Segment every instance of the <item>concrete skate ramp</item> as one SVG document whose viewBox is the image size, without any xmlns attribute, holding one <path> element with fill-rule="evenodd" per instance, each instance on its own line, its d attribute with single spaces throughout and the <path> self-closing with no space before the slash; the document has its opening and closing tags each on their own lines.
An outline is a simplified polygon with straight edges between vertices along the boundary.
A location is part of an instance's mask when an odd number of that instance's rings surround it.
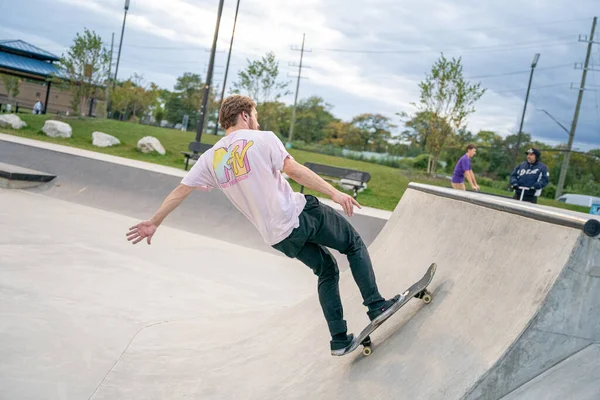
<svg viewBox="0 0 600 400">
<path fill-rule="evenodd" d="M 227 337 L 238 334 L 239 341 L 221 347 L 215 338 L 198 374 L 206 384 L 200 385 L 195 381 L 176 383 L 181 392 L 197 398 L 224 399 L 236 398 L 253 399 L 278 398 L 287 399 L 498 399 L 516 390 L 583 349 L 600 341 L 600 242 L 581 233 L 588 216 L 584 214 L 562 213 L 554 209 L 450 190 L 411 184 L 387 224 L 370 248 L 381 290 L 386 297 L 401 292 L 420 277 L 431 262 L 438 262 L 438 271 L 430 287 L 434 294 L 433 302 L 427 306 L 415 299 L 373 334 L 374 353 L 366 358 L 358 352 L 338 359 L 327 354 L 328 336 L 316 297 L 312 296 L 260 326 L 223 334 Z M 135 357 L 124 357 L 107 378 L 93 399 L 127 399 L 161 398 L 153 394 L 173 382 L 157 379 L 151 381 L 139 370 L 161 354 L 160 348 L 184 342 L 184 333 L 173 330 L 168 332 L 168 343 L 139 342 Z M 350 271 L 341 276 L 341 290 L 350 331 L 358 332 L 368 322 Z M 180 358 L 169 363 L 170 376 L 186 375 L 196 363 Z M 122 396 L 122 386 L 130 388 L 126 396 Z M 591 386 L 585 393 L 598 393 Z M 588 379 L 585 384 L 599 385 Z"/>
<path fill-rule="evenodd" d="M 553 374 L 566 382 L 578 360 L 589 360 L 600 341 L 600 241 L 581 232 L 589 216 L 472 193 L 412 184 L 369 249 L 380 289 L 385 297 L 401 292 L 420 277 L 432 261 L 439 265 L 430 289 L 435 297 L 430 305 L 413 300 L 373 334 L 373 355 L 364 358 L 358 351 L 345 357 L 331 357 L 328 351 L 328 332 L 307 270 L 292 261 L 202 237 L 192 238 L 179 227 L 167 227 L 152 250 L 123 244 L 123 227 L 138 219 L 72 205 L 81 189 L 69 191 L 69 203 L 37 194 L 33 201 L 19 192 L 3 195 L 7 205 L 26 207 L 26 224 L 18 213 L 4 209 L 3 232 L 13 230 L 2 255 L 9 263 L 0 280 L 1 351 L 0 384 L 8 394 L 28 393 L 20 398 L 84 399 L 159 399 L 496 399 L 520 393 L 531 393 Z M 358 333 L 368 321 L 350 271 L 341 273 L 340 288 L 350 331 Z M 598 382 L 593 377 L 576 381 L 587 386 L 579 398 L 596 394 Z M 61 390 L 48 391 L 58 382 Z M 49 210 L 40 206 L 47 198 Z M 228 227 L 224 218 L 222 235 Z"/>
</svg>

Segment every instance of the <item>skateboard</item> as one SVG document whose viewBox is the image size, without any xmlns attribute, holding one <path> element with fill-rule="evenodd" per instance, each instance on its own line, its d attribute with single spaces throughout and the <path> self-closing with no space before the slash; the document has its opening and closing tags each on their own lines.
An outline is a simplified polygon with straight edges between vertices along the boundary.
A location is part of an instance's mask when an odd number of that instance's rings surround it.
<svg viewBox="0 0 600 400">
<path fill-rule="evenodd" d="M 363 346 L 363 355 L 368 356 L 372 353 L 371 347 L 372 343 L 369 335 L 406 304 L 414 297 L 422 300 L 427 304 L 432 301 L 432 295 L 427 289 L 435 274 L 437 266 L 436 263 L 432 263 L 422 278 L 411 286 L 401 294 L 397 302 L 391 307 L 367 325 L 357 337 L 355 337 L 351 345 L 342 352 L 334 355 L 342 356 L 350 353 L 356 349 L 361 345 Z"/>
</svg>

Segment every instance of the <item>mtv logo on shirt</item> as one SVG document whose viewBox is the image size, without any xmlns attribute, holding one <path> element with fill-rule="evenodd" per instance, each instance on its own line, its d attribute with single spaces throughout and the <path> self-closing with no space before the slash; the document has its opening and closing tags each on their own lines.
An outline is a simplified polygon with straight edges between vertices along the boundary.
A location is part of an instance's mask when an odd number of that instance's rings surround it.
<svg viewBox="0 0 600 400">
<path fill-rule="evenodd" d="M 214 150 L 213 167 L 220 186 L 223 188 L 229 187 L 243 180 L 248 178 L 248 175 L 251 171 L 250 163 L 248 157 L 248 151 L 254 143 L 245 139 L 241 139 L 232 143 L 228 148 L 219 148 Z"/>
</svg>

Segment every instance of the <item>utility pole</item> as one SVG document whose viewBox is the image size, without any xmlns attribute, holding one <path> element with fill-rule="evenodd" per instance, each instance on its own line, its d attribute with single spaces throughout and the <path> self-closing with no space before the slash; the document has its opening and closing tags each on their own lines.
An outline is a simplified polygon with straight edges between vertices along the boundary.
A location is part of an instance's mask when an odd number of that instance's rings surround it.
<svg viewBox="0 0 600 400">
<path fill-rule="evenodd" d="M 528 101 L 534 70 L 536 66 L 540 56 L 537 52 L 534 56 L 531 66 L 531 70 L 530 75 L 524 106 L 521 119 L 516 148 L 514 157 L 513 161 L 513 165 L 516 164 L 518 154 L 521 143 L 522 133 L 522 129 Z"/>
<path fill-rule="evenodd" d="M 288 142 L 285 147 L 291 148 L 292 145 L 293 131 L 295 121 L 295 117 L 296 107 L 298 95 L 302 69 L 303 67 L 302 63 L 303 59 L 305 38 L 305 32 L 303 35 L 302 45 L 300 51 L 301 53 L 300 58 L 300 62 L 298 66 L 298 70 L 297 83 L 294 102 L 292 113 L 292 118 L 289 131 Z M 291 50 L 298 51 L 296 47 Z M 310 67 L 305 66 L 306 69 Z"/>
<path fill-rule="evenodd" d="M 584 63 L 582 77 L 577 100 L 574 116 L 572 123 L 567 147 L 567 151 L 564 157 L 561 169 L 555 197 L 557 200 L 563 193 L 568 166 L 576 129 L 585 86 L 587 74 L 593 43 L 600 44 L 600 42 L 593 42 L 594 34 L 597 21 L 597 17 L 594 17 L 590 34 L 589 39 L 587 38 L 582 39 L 580 34 L 579 41 L 588 43 L 586 58 Z"/>
<path fill-rule="evenodd" d="M 196 141 L 198 143 L 200 143 L 201 137 L 203 130 L 204 123 L 207 106 L 210 90 L 214 65 L 215 54 L 216 50 L 219 31 L 220 22 L 223 8 L 224 0 L 220 0 L 218 8 L 217 17 L 213 40 L 208 68 L 207 76 L 205 85 L 204 90 L 203 99 L 197 128 Z M 196 153 L 195 149 L 194 151 L 195 155 Z"/>
<path fill-rule="evenodd" d="M 119 47 L 117 60 L 115 72 L 115 75 L 113 83 L 113 88 L 114 90 L 116 84 L 121 51 L 123 40 L 125 26 L 127 13 L 129 8 L 130 0 L 125 0 L 124 11 L 124 17 L 122 26 L 122 30 L 121 34 Z"/>
<path fill-rule="evenodd" d="M 110 109 L 109 104 L 110 89 L 109 88 L 110 86 L 111 70 L 113 59 L 114 36 L 114 31 L 112 34 L 111 42 L 110 59 L 106 85 L 105 90 L 105 109 L 107 119 L 109 116 L 108 114 Z"/>
<path fill-rule="evenodd" d="M 232 50 L 236 26 L 240 0 L 237 0 L 237 2 L 234 20 L 232 35 L 230 43 L 229 51 L 225 70 L 221 96 L 219 106 L 217 110 L 217 120 L 214 131 L 214 135 L 218 135 L 219 118 L 219 114 L 224 98 L 226 87 L 228 72 Z"/>
</svg>

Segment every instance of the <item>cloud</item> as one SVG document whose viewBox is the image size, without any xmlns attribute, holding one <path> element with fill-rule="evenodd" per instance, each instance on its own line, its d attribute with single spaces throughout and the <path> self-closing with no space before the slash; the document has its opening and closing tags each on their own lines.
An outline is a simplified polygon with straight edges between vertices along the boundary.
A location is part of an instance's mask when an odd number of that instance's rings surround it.
<svg viewBox="0 0 600 400">
<path fill-rule="evenodd" d="M 355 0 L 309 0 L 302 2 L 288 2 L 277 0 L 245 0 L 241 3 L 228 82 L 233 82 L 238 71 L 246 65 L 246 58 L 255 59 L 272 50 L 280 62 L 280 75 L 295 87 L 296 68 L 288 64 L 298 62 L 300 54 L 290 47 L 299 47 L 305 32 L 307 49 L 303 63 L 311 67 L 304 70 L 300 91 L 301 99 L 316 94 L 334 105 L 334 113 L 346 120 L 361 112 L 380 112 L 392 117 L 399 111 L 414 111 L 410 103 L 419 99 L 418 85 L 442 51 L 449 57 L 461 56 L 465 75 L 489 90 L 476 106 L 477 112 L 468 118 L 471 130 L 489 129 L 504 136 L 518 131 L 533 53 L 542 53 L 535 72 L 524 127 L 535 139 L 561 141 L 565 133 L 550 119 L 535 108 L 544 108 L 568 124 L 572 118 L 577 92 L 569 88 L 569 83 L 579 84 L 582 72 L 572 68 L 573 63 L 583 61 L 586 45 L 577 41 L 578 35 L 589 33 L 595 1 L 581 0 L 576 8 L 568 0 L 557 0 L 550 3 L 537 0 L 450 1 L 426 0 L 408 3 L 391 0 L 373 0 L 368 4 Z M 165 87 L 172 88 L 176 77 L 187 71 L 204 75 L 214 30 L 218 2 L 211 0 L 132 0 L 128 16 L 120 68 L 124 76 L 134 70 Z M 55 0 L 51 5 L 69 21 L 85 21 L 87 27 L 100 31 L 105 39 L 114 31 L 118 43 L 123 14 L 123 0 Z M 597 92 L 585 92 L 576 139 L 577 144 L 600 146 L 600 117 L 596 108 Z M 215 72 L 223 71 L 232 30 L 236 1 L 225 3 L 220 29 Z M 47 36 L 56 42 L 52 46 L 69 46 L 64 40 L 53 39 L 67 28 L 55 22 L 55 32 Z M 43 14 L 27 16 L 31 25 L 43 24 Z M 40 0 L 30 0 L 33 10 L 51 6 Z M 600 64 L 600 52 L 595 49 L 594 61 Z M 222 82 L 222 75 L 214 75 L 215 82 Z M 27 30 L 22 26 L 11 26 L 21 32 Z M 74 22 L 68 29 L 81 30 Z M 286 96 L 285 101 L 293 101 L 293 96 Z"/>
</svg>

